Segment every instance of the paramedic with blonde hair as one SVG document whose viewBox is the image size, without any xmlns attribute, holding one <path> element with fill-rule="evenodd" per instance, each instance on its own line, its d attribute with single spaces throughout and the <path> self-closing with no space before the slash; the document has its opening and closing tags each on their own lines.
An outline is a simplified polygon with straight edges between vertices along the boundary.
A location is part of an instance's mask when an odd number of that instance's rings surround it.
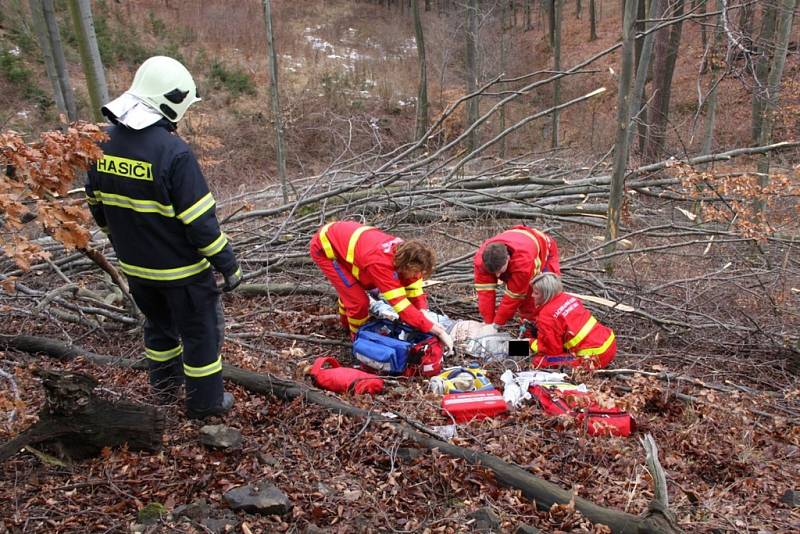
<svg viewBox="0 0 800 534">
<path fill-rule="evenodd" d="M 612 330 L 598 322 L 591 312 L 584 307 L 580 299 L 564 292 L 561 279 L 553 273 L 541 273 L 531 281 L 532 295 L 538 309 L 536 320 L 531 341 L 532 364 L 534 368 L 563 366 L 597 368 L 604 368 L 614 359 L 616 352 L 616 339 Z"/>
</svg>

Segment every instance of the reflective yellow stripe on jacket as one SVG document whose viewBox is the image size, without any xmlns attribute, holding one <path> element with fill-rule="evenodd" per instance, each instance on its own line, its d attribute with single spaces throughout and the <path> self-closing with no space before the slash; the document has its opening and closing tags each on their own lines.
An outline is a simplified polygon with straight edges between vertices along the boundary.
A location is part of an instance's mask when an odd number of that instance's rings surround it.
<svg viewBox="0 0 800 534">
<path fill-rule="evenodd" d="M 211 193 L 209 192 L 184 211 L 177 215 L 177 218 L 185 224 L 189 224 L 211 209 L 215 206 L 215 201 Z"/>
<path fill-rule="evenodd" d="M 524 299 L 527 295 L 527 293 L 518 293 L 511 291 L 507 288 L 505 290 L 505 295 L 513 299 Z"/>
<path fill-rule="evenodd" d="M 479 284 L 475 283 L 474 287 L 476 291 L 496 291 L 498 284 L 496 283 L 483 283 Z"/>
<path fill-rule="evenodd" d="M 172 281 L 190 277 L 204 271 L 210 267 L 210 263 L 204 257 L 202 260 L 194 264 L 182 267 L 167 269 L 155 269 L 132 265 L 124 262 L 120 261 L 120 266 L 123 272 L 127 275 L 150 280 L 159 281 Z"/>
<path fill-rule="evenodd" d="M 594 348 L 589 348 L 578 350 L 576 353 L 577 356 L 582 357 L 591 357 L 600 355 L 607 351 L 615 339 L 615 335 L 612 331 L 609 336 L 606 340 L 600 347 Z"/>
<path fill-rule="evenodd" d="M 222 232 L 219 237 L 213 241 L 208 245 L 197 250 L 202 255 L 208 257 L 213 256 L 223 250 L 228 243 L 227 237 Z"/>
<path fill-rule="evenodd" d="M 407 297 L 406 288 L 400 287 L 382 293 L 383 298 L 390 304 L 397 313 L 400 313 L 411 305 L 411 303 Z"/>
<path fill-rule="evenodd" d="M 587 336 L 597 323 L 597 320 L 591 314 L 589 318 L 574 337 L 567 341 L 564 345 L 566 349 L 571 349 L 579 344 Z"/>
<path fill-rule="evenodd" d="M 539 233 L 535 230 L 531 230 L 535 233 L 520 229 L 511 229 L 510 232 L 518 233 L 524 235 L 528 237 L 535 243 L 536 249 L 534 264 L 535 266 L 534 275 L 540 273 L 542 265 L 541 261 L 539 257 L 540 247 L 539 243 L 534 234 L 538 233 L 544 237 L 544 234 Z"/>
<path fill-rule="evenodd" d="M 101 203 L 105 205 L 129 209 L 141 213 L 156 213 L 166 217 L 175 217 L 175 211 L 172 205 L 166 205 L 152 200 L 136 199 L 131 197 L 99 191 L 95 191 L 94 202 L 87 197 L 90 204 Z"/>
<path fill-rule="evenodd" d="M 354 264 L 354 256 L 357 243 L 362 233 L 373 228 L 369 226 L 361 226 L 353 232 L 350 238 L 345 258 L 345 262 L 352 264 L 352 273 L 355 278 L 359 279 L 360 268 Z M 337 260 L 332 246 L 327 236 L 327 230 L 334 223 L 327 223 L 320 231 L 319 237 L 327 258 L 332 261 Z"/>
<path fill-rule="evenodd" d="M 423 284 L 422 277 L 412 283 L 405 287 L 405 293 L 408 298 L 415 298 L 424 295 Z"/>
</svg>

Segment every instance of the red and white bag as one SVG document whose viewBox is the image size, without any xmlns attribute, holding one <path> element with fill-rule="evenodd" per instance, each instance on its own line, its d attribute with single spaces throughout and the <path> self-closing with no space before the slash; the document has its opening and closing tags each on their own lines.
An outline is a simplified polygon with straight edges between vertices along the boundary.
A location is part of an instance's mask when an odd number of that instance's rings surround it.
<svg viewBox="0 0 800 534">
<path fill-rule="evenodd" d="M 538 401 L 545 413 L 554 416 L 565 414 L 575 418 L 578 423 L 585 428 L 589 435 L 606 436 L 622 436 L 626 437 L 636 430 L 636 423 L 632 416 L 626 412 L 616 407 L 604 407 L 594 401 L 591 393 L 578 390 L 577 386 L 569 387 L 551 387 L 540 385 L 531 385 L 529 391 Z"/>
</svg>

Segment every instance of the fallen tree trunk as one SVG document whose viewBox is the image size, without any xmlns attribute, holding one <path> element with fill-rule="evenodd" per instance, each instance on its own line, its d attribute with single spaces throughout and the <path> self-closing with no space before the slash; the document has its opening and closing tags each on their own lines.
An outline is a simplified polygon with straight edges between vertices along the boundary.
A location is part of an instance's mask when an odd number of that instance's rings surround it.
<svg viewBox="0 0 800 534">
<path fill-rule="evenodd" d="M 280 296 L 303 295 L 325 295 L 336 296 L 337 294 L 334 288 L 328 285 L 319 284 L 314 286 L 290 284 L 242 284 L 235 290 L 240 294 L 249 296 L 270 295 Z"/>
<path fill-rule="evenodd" d="M 609 526 L 613 532 L 626 534 L 643 533 L 659 534 L 680 532 L 673 514 L 657 500 L 652 503 L 645 514 L 640 516 L 602 507 L 554 484 L 536 477 L 524 469 L 485 452 L 468 449 L 440 440 L 424 427 L 373 413 L 350 405 L 319 390 L 298 382 L 282 379 L 269 374 L 261 374 L 226 364 L 223 371 L 224 377 L 254 392 L 270 395 L 285 401 L 292 401 L 299 398 L 340 414 L 365 418 L 369 421 L 394 424 L 398 431 L 416 443 L 431 450 L 436 449 L 451 456 L 463 459 L 473 465 L 479 465 L 491 470 L 502 484 L 518 489 L 541 509 L 548 510 L 554 504 L 567 504 L 574 500 L 576 509 L 593 522 Z M 60 358 L 82 356 L 95 363 L 115 365 L 132 368 L 139 367 L 140 363 L 134 360 L 96 354 L 77 347 L 70 347 L 52 339 L 32 336 L 0 337 L 0 344 L 8 348 L 35 353 L 42 353 Z"/>
<path fill-rule="evenodd" d="M 46 395 L 45 407 L 39 412 L 39 421 L 30 428 L 0 447 L 0 462 L 8 459 L 24 447 L 41 443 L 55 444 L 65 457 L 76 460 L 98 455 L 103 448 L 126 445 L 132 450 L 158 451 L 161 447 L 165 423 L 165 415 L 155 407 L 139 405 L 124 401 L 112 402 L 97 396 L 94 392 L 97 382 L 90 377 L 76 373 L 60 373 L 38 370 L 37 375 L 42 377 Z"/>
</svg>

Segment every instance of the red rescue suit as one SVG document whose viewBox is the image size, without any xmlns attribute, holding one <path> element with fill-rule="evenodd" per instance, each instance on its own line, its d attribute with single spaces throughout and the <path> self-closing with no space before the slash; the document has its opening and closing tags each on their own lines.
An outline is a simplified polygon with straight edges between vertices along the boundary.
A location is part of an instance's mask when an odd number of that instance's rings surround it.
<svg viewBox="0 0 800 534">
<path fill-rule="evenodd" d="M 427 300 L 422 288 L 423 278 L 409 279 L 400 278 L 394 267 L 394 257 L 397 246 L 404 241 L 372 227 L 352 221 L 341 221 L 326 224 L 313 237 L 310 244 L 311 257 L 339 294 L 339 312 L 342 323 L 353 335 L 369 319 L 369 298 L 365 290 L 377 288 L 385 299 L 396 311 L 403 322 L 423 332 L 429 332 L 434 324 L 419 311 L 427 308 Z"/>
<path fill-rule="evenodd" d="M 536 339 L 531 340 L 531 353 L 534 354 L 532 364 L 534 368 L 560 366 L 604 368 L 614 359 L 616 352 L 616 339 L 612 330 L 598 322 L 592 314 L 583 305 L 579 299 L 566 293 L 560 293 L 544 305 L 539 311 L 536 322 L 538 332 Z"/>
<path fill-rule="evenodd" d="M 560 276 L 559 255 L 555 239 L 537 230 L 522 225 L 518 225 L 491 238 L 482 243 L 474 257 L 474 282 L 478 297 L 478 308 L 484 322 L 503 325 L 511 319 L 518 309 L 522 318 L 535 321 L 536 307 L 532 297 L 530 283 L 533 277 L 543 272 L 551 272 Z M 501 243 L 505 245 L 509 254 L 508 269 L 498 277 L 506 284 L 505 294 L 499 306 L 496 310 L 496 291 L 499 279 L 484 267 L 482 256 L 486 246 L 492 243 Z"/>
</svg>

